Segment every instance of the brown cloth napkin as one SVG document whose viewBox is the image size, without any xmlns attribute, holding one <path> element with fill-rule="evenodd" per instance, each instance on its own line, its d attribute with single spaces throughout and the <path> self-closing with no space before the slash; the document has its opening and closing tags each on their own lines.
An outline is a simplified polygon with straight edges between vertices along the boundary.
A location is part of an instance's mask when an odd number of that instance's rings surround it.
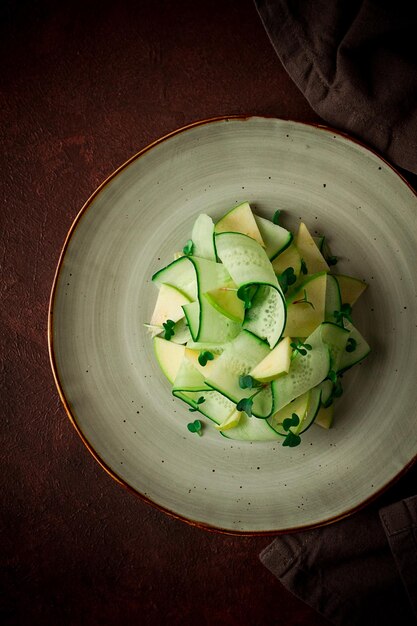
<svg viewBox="0 0 417 626">
<path fill-rule="evenodd" d="M 294 594 L 314 608 L 332 623 L 341 626 L 414 626 L 417 622 L 417 495 L 379 509 L 373 505 L 351 517 L 329 526 L 276 538 L 260 555 L 261 562 Z"/>
<path fill-rule="evenodd" d="M 330 125 L 350 133 L 376 149 L 389 160 L 403 168 L 417 173 L 417 19 L 414 3 L 403 0 L 390 1 L 382 0 L 255 0 L 255 4 L 272 43 L 284 67 L 317 113 Z"/>
</svg>

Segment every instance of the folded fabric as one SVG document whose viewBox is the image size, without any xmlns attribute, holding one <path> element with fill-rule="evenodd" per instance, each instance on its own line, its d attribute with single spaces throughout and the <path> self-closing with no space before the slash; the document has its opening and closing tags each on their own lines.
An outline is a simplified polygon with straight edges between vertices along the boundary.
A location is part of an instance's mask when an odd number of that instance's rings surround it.
<svg viewBox="0 0 417 626">
<path fill-rule="evenodd" d="M 415 44 L 417 21 L 416 14 L 411 3 L 381 0 L 255 0 L 255 4 L 272 43 L 284 67 L 317 113 L 329 124 L 354 135 L 376 149 L 389 160 L 403 168 L 417 173 L 417 48 Z"/>
<path fill-rule="evenodd" d="M 281 536 L 274 540 L 260 555 L 261 561 L 291 592 L 310 605 L 334 624 L 342 626 L 394 626 L 414 626 L 417 622 L 417 495 L 379 509 L 375 504 L 356 514 L 335 524 L 295 534 Z"/>
</svg>

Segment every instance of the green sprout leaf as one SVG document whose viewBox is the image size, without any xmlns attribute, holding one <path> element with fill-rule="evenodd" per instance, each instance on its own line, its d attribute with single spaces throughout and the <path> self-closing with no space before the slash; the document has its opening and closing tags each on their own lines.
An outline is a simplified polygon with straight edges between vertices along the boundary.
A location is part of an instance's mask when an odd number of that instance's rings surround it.
<svg viewBox="0 0 417 626">
<path fill-rule="evenodd" d="M 284 440 L 282 444 L 284 446 L 293 447 L 298 446 L 301 442 L 301 438 L 300 436 L 295 434 L 291 431 L 289 431 Z"/>
<path fill-rule="evenodd" d="M 299 416 L 295 413 L 294 412 L 290 418 L 283 419 L 282 426 L 285 431 L 289 431 L 291 427 L 299 425 L 300 421 L 300 420 Z"/>
<path fill-rule="evenodd" d="M 243 285 L 238 289 L 237 294 L 238 298 L 244 302 L 244 306 L 245 310 L 250 309 L 253 303 L 253 299 L 256 294 L 258 289 L 258 285 Z"/>
<path fill-rule="evenodd" d="M 303 294 L 304 294 L 303 298 L 298 300 L 293 301 L 293 304 L 307 304 L 313 308 L 314 309 L 315 309 L 314 304 L 307 299 L 307 295 L 306 290 L 303 290 Z"/>
<path fill-rule="evenodd" d="M 282 290 L 284 294 L 285 294 L 290 286 L 295 283 L 297 279 L 293 267 L 288 267 L 278 276 L 278 280 Z"/>
<path fill-rule="evenodd" d="M 343 393 L 343 388 L 341 383 L 339 379 L 338 379 L 334 385 L 334 387 L 332 393 L 333 398 L 337 398 L 341 396 Z"/>
<path fill-rule="evenodd" d="M 165 323 L 163 323 L 164 330 L 164 334 L 163 336 L 166 340 L 170 340 L 173 335 L 174 337 L 175 333 L 174 329 L 175 323 L 173 320 L 168 319 Z"/>
<path fill-rule="evenodd" d="M 306 264 L 304 260 L 305 259 L 301 259 L 301 273 L 305 275 L 308 273 L 308 269 Z"/>
<path fill-rule="evenodd" d="M 291 341 L 290 346 L 293 350 L 293 352 L 291 358 L 293 358 L 298 354 L 304 356 L 308 353 L 307 352 L 312 350 L 312 346 L 310 344 L 301 342 L 299 339 L 297 342 L 292 342 Z"/>
<path fill-rule="evenodd" d="M 261 384 L 252 377 L 253 376 L 247 375 L 241 375 L 243 376 L 239 376 L 239 385 L 241 389 L 251 389 L 255 387 L 259 387 Z"/>
<path fill-rule="evenodd" d="M 272 221 L 275 225 L 278 225 L 279 223 L 280 216 L 281 212 L 280 210 L 276 210 L 273 216 Z"/>
<path fill-rule="evenodd" d="M 333 370 L 329 370 L 327 378 L 328 378 L 334 383 L 338 382 L 337 381 L 337 375 L 335 371 Z"/>
<path fill-rule="evenodd" d="M 333 387 L 330 395 L 326 402 L 322 404 L 326 409 L 333 403 L 334 399 L 340 397 L 343 393 L 343 388 L 340 380 L 337 376 L 335 372 L 331 370 L 329 373 L 328 377 L 333 383 Z"/>
<path fill-rule="evenodd" d="M 348 353 L 354 352 L 356 350 L 357 344 L 356 340 L 352 337 L 349 337 L 347 341 L 347 343 L 345 349 Z"/>
<path fill-rule="evenodd" d="M 209 351 L 201 351 L 198 357 L 198 361 L 199 363 L 202 367 L 206 366 L 207 362 L 212 360 L 214 359 L 214 355 Z"/>
<path fill-rule="evenodd" d="M 193 253 L 194 245 L 192 240 L 190 239 L 189 239 L 183 249 L 183 253 L 187 256 L 191 256 Z"/>
<path fill-rule="evenodd" d="M 198 406 L 199 405 L 205 402 L 205 398 L 202 396 L 201 397 L 200 396 L 196 402 Z M 188 409 L 190 410 L 188 411 L 192 412 L 196 412 L 200 409 L 192 407 Z"/>
<path fill-rule="evenodd" d="M 202 424 L 200 420 L 194 420 L 196 421 L 187 424 L 187 428 L 191 433 L 195 433 L 199 435 L 200 437 L 202 434 Z"/>
<path fill-rule="evenodd" d="M 247 398 L 243 398 L 237 403 L 236 407 L 238 411 L 240 411 L 245 412 L 250 418 L 252 415 L 252 411 L 253 399 L 254 398 L 251 397 Z"/>
<path fill-rule="evenodd" d="M 343 325 L 343 323 L 344 319 L 345 319 L 351 323 L 353 323 L 351 318 L 352 308 L 348 303 L 344 303 L 341 307 L 340 311 L 334 311 L 333 314 L 338 324 Z"/>
</svg>

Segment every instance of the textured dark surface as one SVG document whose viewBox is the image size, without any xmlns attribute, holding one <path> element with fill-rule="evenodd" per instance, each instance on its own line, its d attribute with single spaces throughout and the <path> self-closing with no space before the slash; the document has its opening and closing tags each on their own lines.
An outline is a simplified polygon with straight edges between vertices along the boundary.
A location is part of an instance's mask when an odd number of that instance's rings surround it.
<svg viewBox="0 0 417 626">
<path fill-rule="evenodd" d="M 325 626 L 326 622 L 285 590 L 259 562 L 257 553 L 271 541 L 265 537 L 234 537 L 211 534 L 167 517 L 125 491 L 107 476 L 88 453 L 66 417 L 54 385 L 48 359 L 46 333 L 48 298 L 61 246 L 76 213 L 98 184 L 120 164 L 149 142 L 185 123 L 219 114 L 246 113 L 269 114 L 306 121 L 319 121 L 279 64 L 250 0 L 207 2 L 204 9 L 194 2 L 169 3 L 159 0 L 136 2 L 6 2 L 0 5 L 2 69 L 0 78 L 2 214 L 0 238 L 2 359 L 0 372 L 2 395 L 1 548 L 2 624 L 81 625 L 146 624 L 244 626 L 294 625 Z"/>
</svg>

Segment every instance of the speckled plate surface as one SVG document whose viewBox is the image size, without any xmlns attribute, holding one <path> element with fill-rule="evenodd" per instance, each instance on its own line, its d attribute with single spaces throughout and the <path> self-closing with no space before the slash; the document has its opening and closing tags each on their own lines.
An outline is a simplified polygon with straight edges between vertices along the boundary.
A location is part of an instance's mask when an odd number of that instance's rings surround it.
<svg viewBox="0 0 417 626">
<path fill-rule="evenodd" d="M 214 120 L 198 123 L 173 133 L 142 151 L 111 176 L 85 204 L 67 237 L 52 291 L 49 333 L 51 360 L 57 386 L 70 418 L 93 455 L 113 477 L 168 513 L 202 526 L 230 532 L 275 533 L 327 523 L 353 512 L 393 481 L 417 455 L 416 229 L 417 201 L 415 194 L 391 167 L 368 149 L 331 130 L 283 120 L 250 117 Z M 168 263 L 189 237 L 195 216 L 204 211 L 216 219 L 229 207 L 248 199 L 259 213 L 267 217 L 280 207 L 285 225 L 293 228 L 301 217 L 312 230 L 327 234 L 333 253 L 340 257 L 338 270 L 366 280 L 370 285 L 354 310 L 354 320 L 373 348 L 372 356 L 344 377 L 345 395 L 338 401 L 335 427 L 328 432 L 313 426 L 303 437 L 302 445 L 291 450 L 276 443 L 240 443 L 227 440 L 209 427 L 200 439 L 185 429 L 190 417 L 187 407 L 171 396 L 170 386 L 159 370 L 143 322 L 149 321 L 157 293 L 150 279 L 154 271 Z"/>
</svg>

